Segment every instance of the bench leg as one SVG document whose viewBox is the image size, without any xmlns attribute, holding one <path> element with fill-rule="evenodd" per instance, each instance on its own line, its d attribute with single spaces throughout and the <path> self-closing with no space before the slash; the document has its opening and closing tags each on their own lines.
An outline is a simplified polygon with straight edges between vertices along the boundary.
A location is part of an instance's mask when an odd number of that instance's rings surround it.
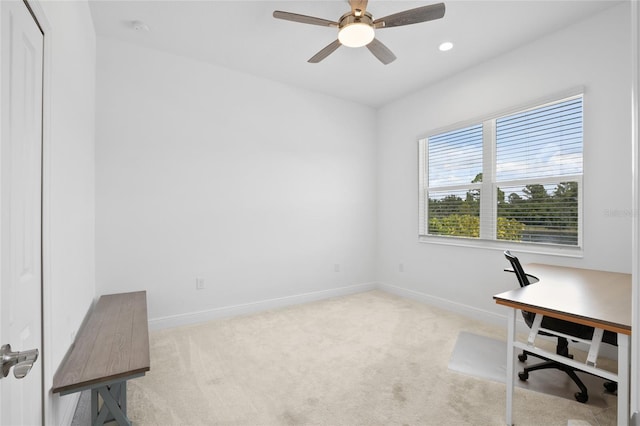
<svg viewBox="0 0 640 426">
<path fill-rule="evenodd" d="M 99 401 L 97 389 L 91 389 L 91 425 L 98 425 L 97 421 L 99 408 Z"/>
<path fill-rule="evenodd" d="M 104 386 L 92 389 L 92 425 L 96 426 L 100 426 L 107 422 L 115 420 L 121 426 L 131 426 L 131 422 L 126 416 L 126 380 L 109 386 Z M 98 410 L 98 396 L 99 394 L 103 401 L 102 409 Z"/>
</svg>

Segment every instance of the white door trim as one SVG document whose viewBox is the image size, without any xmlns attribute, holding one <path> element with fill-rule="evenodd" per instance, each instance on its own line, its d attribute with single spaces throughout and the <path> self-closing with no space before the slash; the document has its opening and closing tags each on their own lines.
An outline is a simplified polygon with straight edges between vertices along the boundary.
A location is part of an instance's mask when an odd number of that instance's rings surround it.
<svg viewBox="0 0 640 426">
<path fill-rule="evenodd" d="M 42 141 L 43 145 L 42 152 L 42 294 L 42 343 L 43 389 L 43 416 L 44 424 L 56 424 L 52 395 L 50 391 L 56 367 L 53 363 L 51 355 L 53 318 L 51 312 L 52 291 L 51 284 L 51 228 L 50 224 L 51 210 L 51 179 L 52 157 L 51 134 L 52 110 L 52 92 L 51 88 L 52 76 L 53 36 L 52 26 L 46 15 L 40 0 L 26 0 L 31 10 L 44 34 L 43 63 L 43 82 Z"/>
<path fill-rule="evenodd" d="M 632 174 L 633 178 L 632 187 L 632 208 L 633 213 L 632 228 L 632 327 L 634 331 L 631 336 L 631 378 L 640 378 L 640 335 L 637 331 L 640 323 L 640 199 L 640 156 L 639 123 L 640 57 L 638 50 L 640 46 L 640 7 L 636 1 L 631 1 L 631 45 L 632 75 L 631 81 L 632 135 Z M 637 380 L 631 380 L 630 407 L 631 413 L 636 413 L 636 422 L 640 421 L 637 414 L 640 409 L 640 385 Z"/>
</svg>

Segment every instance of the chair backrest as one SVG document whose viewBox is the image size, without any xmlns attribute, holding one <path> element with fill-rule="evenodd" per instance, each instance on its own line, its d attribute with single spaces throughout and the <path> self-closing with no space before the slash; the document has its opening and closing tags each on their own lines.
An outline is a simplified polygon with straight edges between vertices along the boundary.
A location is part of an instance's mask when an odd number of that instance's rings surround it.
<svg viewBox="0 0 640 426">
<path fill-rule="evenodd" d="M 518 280 L 521 287 L 527 286 L 531 283 L 528 278 L 521 265 L 519 259 L 515 256 L 511 254 L 509 250 L 505 250 L 504 254 L 511 264 L 514 272 Z"/>
<path fill-rule="evenodd" d="M 512 255 L 508 249 L 504 253 L 505 256 L 509 261 L 521 287 L 524 287 L 532 284 L 523 269 L 519 260 L 516 256 Z M 521 312 L 527 326 L 531 328 L 536 314 L 523 310 Z"/>
</svg>

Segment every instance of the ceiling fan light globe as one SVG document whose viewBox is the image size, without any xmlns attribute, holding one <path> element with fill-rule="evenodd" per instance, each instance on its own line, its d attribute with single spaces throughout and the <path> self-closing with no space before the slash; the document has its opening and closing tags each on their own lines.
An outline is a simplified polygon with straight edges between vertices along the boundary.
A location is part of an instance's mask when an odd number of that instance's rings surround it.
<svg viewBox="0 0 640 426">
<path fill-rule="evenodd" d="M 365 23 L 357 22 L 345 26 L 340 29 L 338 36 L 340 43 L 348 47 L 361 47 L 367 45 L 373 40 L 375 36 L 373 27 Z"/>
</svg>

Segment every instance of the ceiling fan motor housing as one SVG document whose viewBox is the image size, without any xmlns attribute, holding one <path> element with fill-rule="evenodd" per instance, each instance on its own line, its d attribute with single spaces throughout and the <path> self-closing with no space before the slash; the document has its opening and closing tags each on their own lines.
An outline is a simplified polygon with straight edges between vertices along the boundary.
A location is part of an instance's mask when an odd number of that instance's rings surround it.
<svg viewBox="0 0 640 426">
<path fill-rule="evenodd" d="M 340 18 L 339 23 L 339 30 L 349 25 L 356 23 L 360 23 L 368 25 L 373 27 L 373 18 L 371 13 L 365 11 L 361 16 L 357 16 L 351 12 L 346 13 Z"/>
</svg>

